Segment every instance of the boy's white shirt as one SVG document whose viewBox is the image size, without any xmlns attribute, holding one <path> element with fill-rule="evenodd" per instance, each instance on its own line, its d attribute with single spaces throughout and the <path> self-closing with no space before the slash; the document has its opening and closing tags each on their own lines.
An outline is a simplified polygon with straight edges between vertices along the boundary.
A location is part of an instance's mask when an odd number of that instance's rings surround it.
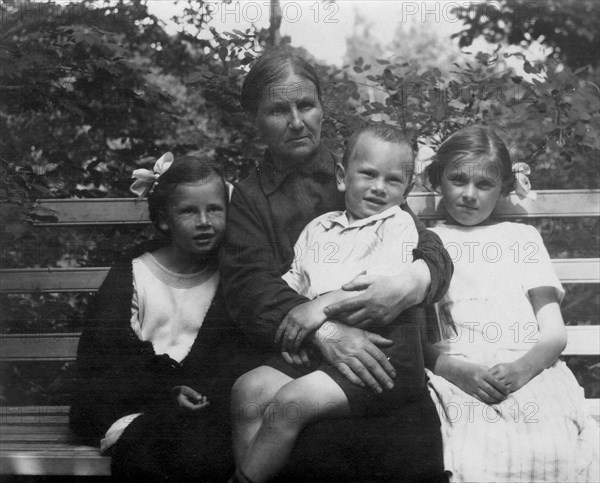
<svg viewBox="0 0 600 483">
<path fill-rule="evenodd" d="M 340 289 L 342 285 L 352 280 L 361 273 L 384 275 L 396 275 L 413 262 L 412 250 L 418 245 L 418 233 L 413 218 L 398 206 L 393 206 L 380 213 L 350 223 L 346 212 L 329 212 L 314 219 L 304 228 L 295 245 L 295 257 L 291 268 L 282 278 L 299 293 L 311 298 L 330 291 Z"/>
</svg>

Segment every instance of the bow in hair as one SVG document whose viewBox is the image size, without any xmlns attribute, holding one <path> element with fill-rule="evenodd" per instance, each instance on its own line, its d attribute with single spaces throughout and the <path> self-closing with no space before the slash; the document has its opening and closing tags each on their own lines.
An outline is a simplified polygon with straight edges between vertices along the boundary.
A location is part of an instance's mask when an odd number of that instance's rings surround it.
<svg viewBox="0 0 600 483">
<path fill-rule="evenodd" d="M 130 191 L 135 194 L 140 198 L 144 197 L 146 195 L 151 191 L 161 175 L 165 173 L 170 167 L 174 160 L 173 154 L 171 152 L 167 152 L 161 157 L 155 163 L 152 171 L 145 169 L 137 169 L 133 171 L 132 176 L 135 180 L 130 187 Z"/>
<path fill-rule="evenodd" d="M 527 198 L 533 200 L 537 198 L 537 193 L 531 190 L 531 184 L 528 177 L 531 173 L 530 167 L 527 163 L 520 162 L 513 164 L 512 169 L 515 178 L 514 185 L 514 190 L 520 200 Z"/>
</svg>

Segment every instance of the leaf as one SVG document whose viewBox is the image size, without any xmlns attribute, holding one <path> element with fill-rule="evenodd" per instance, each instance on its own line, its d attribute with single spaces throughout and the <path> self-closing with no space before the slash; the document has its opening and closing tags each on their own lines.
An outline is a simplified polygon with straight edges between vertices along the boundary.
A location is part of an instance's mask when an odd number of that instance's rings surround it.
<svg viewBox="0 0 600 483">
<path fill-rule="evenodd" d="M 193 84 L 198 82 L 204 80 L 204 73 L 196 71 L 192 73 L 185 77 L 184 82 L 186 84 Z"/>
<path fill-rule="evenodd" d="M 356 64 L 353 68 L 353 70 L 357 73 L 362 73 L 363 71 L 363 69 L 357 65 Z"/>
<path fill-rule="evenodd" d="M 224 62 L 226 59 L 229 53 L 228 49 L 226 47 L 222 46 L 221 45 L 218 49 L 218 54 L 220 59 Z"/>
<path fill-rule="evenodd" d="M 375 59 L 378 64 L 383 65 L 387 65 L 391 63 L 387 60 L 383 59 Z"/>
<path fill-rule="evenodd" d="M 358 58 L 355 63 L 358 66 L 362 66 L 364 62 L 364 61 L 363 57 L 358 57 Z"/>
<path fill-rule="evenodd" d="M 531 74 L 535 74 L 539 73 L 538 69 L 537 69 L 528 61 L 527 60 L 524 64 L 524 69 L 525 73 Z"/>
<path fill-rule="evenodd" d="M 391 90 L 396 90 L 397 86 L 393 75 L 390 69 L 386 68 L 383 73 L 383 78 L 385 87 Z"/>
</svg>

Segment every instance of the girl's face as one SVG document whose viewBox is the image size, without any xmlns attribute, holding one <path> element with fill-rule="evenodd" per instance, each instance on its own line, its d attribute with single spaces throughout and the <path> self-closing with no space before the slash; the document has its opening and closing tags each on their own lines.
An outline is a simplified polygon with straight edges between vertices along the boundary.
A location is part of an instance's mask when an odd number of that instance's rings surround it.
<svg viewBox="0 0 600 483">
<path fill-rule="evenodd" d="M 446 209 L 450 216 L 461 225 L 470 226 L 481 224 L 489 217 L 496 205 L 502 191 L 502 173 L 499 165 L 491 161 L 471 158 L 466 158 L 451 163 L 445 168 L 440 187 Z"/>
<path fill-rule="evenodd" d="M 321 124 L 323 116 L 321 104 L 318 98 L 316 86 L 310 81 L 293 73 L 284 81 L 267 86 L 262 93 L 255 120 L 258 128 L 274 159 L 280 162 L 286 161 L 297 162 L 305 160 L 316 151 L 321 139 Z"/>
<path fill-rule="evenodd" d="M 212 176 L 207 179 L 195 182 L 179 184 L 169 198 L 169 204 L 166 211 L 160 218 L 159 225 L 162 230 L 170 232 L 172 246 L 179 251 L 181 255 L 194 257 L 201 256 L 214 251 L 219 245 L 224 235 L 226 218 L 226 193 L 221 181 L 217 176 Z"/>
</svg>

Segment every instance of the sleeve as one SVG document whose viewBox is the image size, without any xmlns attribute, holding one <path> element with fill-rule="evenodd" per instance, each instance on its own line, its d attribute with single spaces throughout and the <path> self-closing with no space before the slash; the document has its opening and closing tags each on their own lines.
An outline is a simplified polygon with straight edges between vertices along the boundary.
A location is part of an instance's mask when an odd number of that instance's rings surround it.
<svg viewBox="0 0 600 483">
<path fill-rule="evenodd" d="M 150 410 L 154 407 L 164 406 L 170 399 L 170 391 L 179 368 L 177 362 L 164 355 L 156 356 L 151 343 L 140 341 L 130 327 L 132 287 L 125 285 L 133 283 L 129 273 L 131 266 L 111 269 L 94 300 L 90 303 L 83 325 L 84 329 L 80 338 L 77 357 L 77 378 L 73 390 L 70 414 L 70 426 L 74 433 L 84 438 L 99 439 L 117 419 L 128 414 Z"/>
<path fill-rule="evenodd" d="M 401 208 L 412 216 L 419 234 L 419 242 L 414 254 L 414 259 L 423 259 L 429 268 L 431 275 L 431 283 L 430 288 L 424 303 L 429 304 L 437 302 L 447 292 L 453 273 L 453 265 L 451 259 L 438 235 L 427 229 L 423 223 L 417 218 L 406 203 Z"/>
<path fill-rule="evenodd" d="M 274 348 L 274 336 L 281 321 L 292 308 L 309 300 L 296 292 L 282 279 L 275 246 L 269 241 L 266 223 L 261 219 L 259 207 L 239 184 L 234 191 L 229 207 L 225 240 L 220 250 L 220 261 L 221 277 L 226 304 L 229 313 L 255 347 Z"/>
<path fill-rule="evenodd" d="M 520 248 L 519 252 L 520 262 L 524 270 L 523 287 L 525 291 L 539 287 L 553 287 L 556 291 L 559 303 L 562 302 L 565 293 L 564 289 L 553 268 L 550 257 L 541 236 L 535 227 L 527 225 L 516 225 L 523 230 L 523 236 L 519 239 Z"/>
<path fill-rule="evenodd" d="M 294 247 L 294 259 L 290 268 L 282 277 L 287 284 L 298 293 L 312 299 L 317 296 L 317 294 L 313 294 L 311 290 L 309 277 L 304 269 L 303 258 L 308 251 L 308 247 L 311 246 L 310 238 L 312 222 L 311 222 L 302 231 Z"/>
<path fill-rule="evenodd" d="M 393 276 L 406 269 L 406 267 L 412 263 L 414 259 L 413 252 L 417 248 L 418 236 L 418 232 L 412 218 L 408 213 L 402 211 L 392 217 L 384 220 L 378 233 L 380 240 L 380 244 L 374 254 L 369 266 L 368 273 L 373 274 Z M 396 263 L 390 263 L 390 260 L 396 260 Z"/>
</svg>

